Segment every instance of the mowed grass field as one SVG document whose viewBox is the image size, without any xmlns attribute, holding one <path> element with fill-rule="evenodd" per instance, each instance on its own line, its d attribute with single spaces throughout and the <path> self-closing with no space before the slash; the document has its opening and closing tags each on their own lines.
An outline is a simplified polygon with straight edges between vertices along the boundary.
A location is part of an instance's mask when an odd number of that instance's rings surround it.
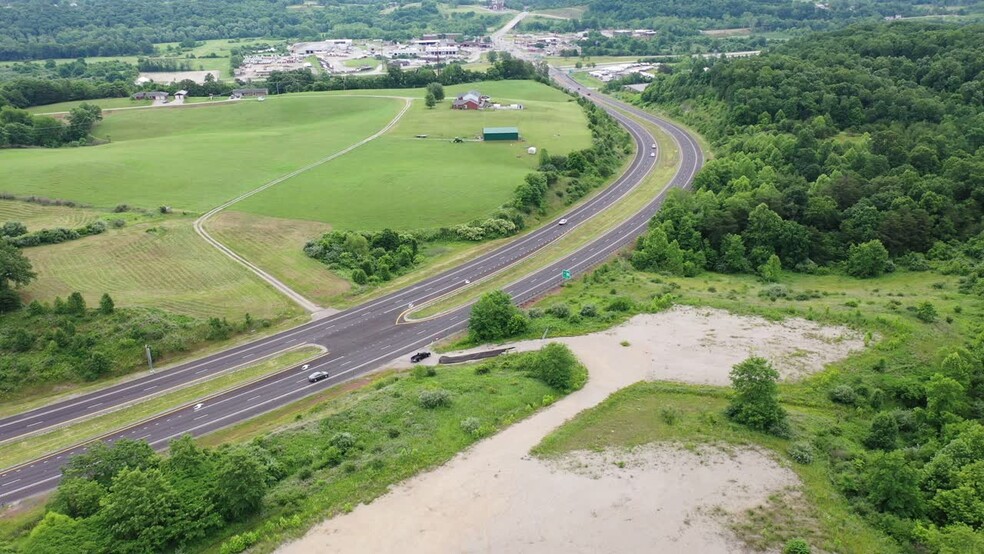
<svg viewBox="0 0 984 554">
<path fill-rule="evenodd" d="M 57 206 L 43 206 L 27 202 L 4 200 L 0 200 L 0 224 L 7 222 L 20 222 L 25 224 L 29 231 L 58 227 L 71 228 L 76 228 L 99 219 L 106 214 L 95 210 Z"/>
<path fill-rule="evenodd" d="M 240 320 L 247 311 L 255 318 L 280 319 L 297 315 L 300 311 L 293 304 L 247 270 L 218 251 L 195 234 L 191 218 L 170 216 L 165 219 L 129 225 L 121 229 L 112 229 L 103 234 L 61 244 L 24 249 L 38 275 L 37 279 L 23 290 L 28 301 L 35 299 L 50 301 L 56 296 L 65 297 L 73 291 L 80 291 L 90 305 L 96 305 L 102 293 L 109 293 L 118 305 L 154 307 L 199 318 L 218 317 Z"/>
<path fill-rule="evenodd" d="M 544 85 L 528 81 L 505 81 L 448 87 L 446 100 L 431 110 L 418 100 L 394 129 L 378 139 L 338 159 L 293 178 L 233 206 L 233 210 L 275 217 L 327 222 L 337 229 L 415 229 L 454 225 L 485 216 L 507 200 L 525 175 L 537 167 L 538 157 L 527 154 L 527 147 L 547 148 L 551 154 L 562 154 L 590 146 L 590 132 L 581 108 L 565 94 Z M 451 111 L 451 101 L 457 93 L 473 88 L 491 96 L 495 102 L 524 104 L 525 110 Z M 475 141 L 485 127 L 515 126 L 520 129 L 521 141 L 487 142 Z M 381 94 L 424 96 L 421 90 L 376 91 Z M 455 136 L 467 139 L 463 144 L 450 142 Z"/>
<path fill-rule="evenodd" d="M 11 149 L 0 151 L 0 192 L 68 199 L 107 209 L 121 203 L 150 209 L 164 204 L 178 210 L 202 212 L 266 182 L 340 150 L 372 134 L 387 124 L 403 105 L 395 99 L 316 96 L 312 95 L 286 95 L 268 98 L 264 103 L 250 100 L 195 107 L 129 110 L 107 113 L 104 121 L 95 128 L 95 135 L 111 143 L 93 147 L 50 149 Z"/>
<path fill-rule="evenodd" d="M 208 221 L 207 228 L 212 236 L 250 261 L 258 265 L 307 298 L 323 305 L 331 305 L 329 301 L 348 291 L 351 286 L 349 282 L 330 271 L 326 265 L 306 255 L 303 250 L 305 243 L 329 231 L 332 226 L 317 222 L 275 218 L 237 212 L 224 211 Z"/>
</svg>

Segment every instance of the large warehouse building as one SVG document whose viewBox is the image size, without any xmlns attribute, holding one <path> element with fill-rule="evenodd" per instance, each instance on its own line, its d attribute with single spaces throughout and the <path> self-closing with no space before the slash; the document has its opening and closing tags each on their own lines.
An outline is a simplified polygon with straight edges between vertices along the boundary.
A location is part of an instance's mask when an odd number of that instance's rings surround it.
<svg viewBox="0 0 984 554">
<path fill-rule="evenodd" d="M 519 140 L 519 132 L 517 127 L 488 127 L 483 129 L 483 139 L 486 141 L 500 141 Z"/>
</svg>

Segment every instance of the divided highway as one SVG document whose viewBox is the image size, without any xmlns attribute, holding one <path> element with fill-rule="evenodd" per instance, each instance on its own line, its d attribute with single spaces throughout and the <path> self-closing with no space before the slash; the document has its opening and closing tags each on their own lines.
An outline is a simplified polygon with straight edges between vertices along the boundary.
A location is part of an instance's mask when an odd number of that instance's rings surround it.
<svg viewBox="0 0 984 554">
<path fill-rule="evenodd" d="M 643 111 L 597 94 L 588 98 L 606 110 L 628 130 L 637 146 L 635 157 L 624 174 L 601 193 L 564 215 L 568 225 L 548 224 L 474 260 L 364 305 L 164 371 L 146 376 L 0 420 L 0 442 L 5 442 L 134 402 L 304 344 L 322 345 L 328 352 L 303 366 L 296 366 L 193 405 L 186 406 L 100 438 L 108 443 L 123 438 L 147 440 L 155 449 L 165 448 L 169 440 L 185 434 L 201 435 L 280 407 L 378 368 L 392 360 L 467 328 L 470 305 L 418 322 L 397 324 L 397 318 L 410 307 L 421 305 L 495 273 L 536 252 L 621 199 L 650 174 L 658 158 L 650 155 L 655 140 L 645 127 L 621 111 L 659 126 L 679 144 L 680 164 L 668 187 L 687 188 L 704 161 L 698 142 L 682 128 Z M 519 303 L 527 302 L 560 285 L 563 268 L 578 275 L 611 257 L 614 252 L 636 240 L 665 199 L 666 190 L 630 218 L 559 261 L 519 279 L 505 289 Z M 61 476 L 60 468 L 70 456 L 87 450 L 88 444 L 80 445 L 0 472 L 0 504 L 16 501 L 54 488 Z M 551 71 L 551 76 L 565 87 L 582 93 L 580 86 L 561 72 Z M 306 376 L 317 370 L 330 372 L 330 378 L 311 385 Z"/>
</svg>

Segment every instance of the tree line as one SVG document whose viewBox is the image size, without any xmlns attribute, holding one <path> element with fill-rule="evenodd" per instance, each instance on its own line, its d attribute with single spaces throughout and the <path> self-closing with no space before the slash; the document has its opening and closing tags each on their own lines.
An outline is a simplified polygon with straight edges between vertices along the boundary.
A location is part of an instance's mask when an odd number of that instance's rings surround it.
<svg viewBox="0 0 984 554">
<path fill-rule="evenodd" d="M 571 32 L 592 31 L 585 39 L 578 42 L 579 53 L 584 56 L 686 54 L 762 49 L 769 41 L 759 33 L 778 31 L 800 34 L 811 31 L 832 30 L 851 23 L 879 20 L 888 16 L 910 16 L 937 13 L 966 13 L 959 8 L 949 11 L 942 7 L 878 0 L 845 3 L 839 2 L 822 3 L 766 0 L 699 0 L 695 2 L 676 0 L 655 3 L 645 0 L 596 0 L 589 3 L 587 10 L 580 19 L 560 20 L 528 19 L 520 24 L 522 30 L 530 32 Z M 614 29 L 655 29 L 656 36 L 641 38 L 624 36 L 606 37 L 596 31 Z M 749 28 L 754 35 L 722 37 L 702 34 L 702 30 L 730 29 Z M 534 6 L 554 4 L 549 0 L 533 1 Z"/>
<path fill-rule="evenodd" d="M 741 60 L 695 60 L 672 76 L 659 76 L 640 99 L 684 117 L 713 139 L 721 153 L 695 177 L 693 193 L 671 195 L 632 255 L 637 268 L 691 275 L 700 271 L 757 272 L 770 261 L 792 271 L 821 272 L 839 268 L 859 277 L 870 277 L 898 266 L 919 269 L 932 262 L 946 262 L 946 271 L 969 275 L 980 271 L 973 255 L 982 239 L 984 199 L 984 26 L 950 27 L 909 23 L 858 27 L 796 41 L 756 58 Z"/>
<path fill-rule="evenodd" d="M 89 141 L 91 132 L 96 123 L 102 119 L 101 109 L 97 106 L 84 103 L 70 110 L 65 122 L 50 116 L 37 115 L 7 106 L 0 108 L 0 148 L 30 146 L 55 147 L 67 145 L 76 146 L 83 146 Z M 91 235 L 92 228 L 86 232 Z"/>
</svg>

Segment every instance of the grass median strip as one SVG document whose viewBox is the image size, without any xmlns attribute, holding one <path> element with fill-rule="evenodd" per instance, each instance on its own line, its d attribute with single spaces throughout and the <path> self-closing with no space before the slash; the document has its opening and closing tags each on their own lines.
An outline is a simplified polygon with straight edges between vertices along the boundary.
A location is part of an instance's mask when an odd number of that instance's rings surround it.
<svg viewBox="0 0 984 554">
<path fill-rule="evenodd" d="M 58 428 L 46 433 L 0 445 L 0 468 L 6 468 L 105 434 L 200 398 L 234 388 L 248 381 L 268 375 L 321 354 L 322 350 L 315 347 L 303 347 L 194 385 L 154 397 L 134 405 L 74 424 Z"/>
<path fill-rule="evenodd" d="M 420 319 L 435 315 L 478 298 L 481 294 L 507 286 L 522 276 L 566 256 L 594 240 L 641 209 L 664 189 L 676 170 L 680 158 L 678 146 L 667 134 L 654 125 L 644 124 L 657 140 L 660 153 L 658 164 L 641 185 L 610 207 L 576 228 L 562 238 L 547 246 L 537 253 L 486 280 L 478 282 L 434 303 L 408 314 L 409 319 Z"/>
</svg>

